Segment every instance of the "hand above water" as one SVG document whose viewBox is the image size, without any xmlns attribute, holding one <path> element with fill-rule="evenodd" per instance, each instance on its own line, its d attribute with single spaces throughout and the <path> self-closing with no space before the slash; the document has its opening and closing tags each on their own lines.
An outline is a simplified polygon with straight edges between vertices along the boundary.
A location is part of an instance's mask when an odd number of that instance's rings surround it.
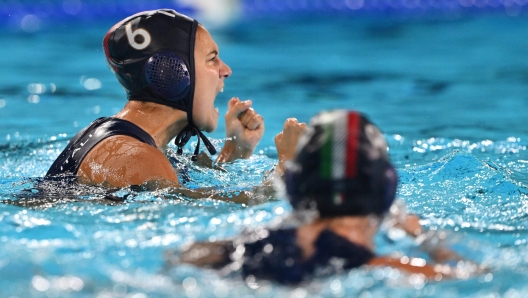
<svg viewBox="0 0 528 298">
<path fill-rule="evenodd" d="M 251 107 L 252 103 L 251 100 L 241 101 L 235 97 L 228 102 L 228 110 L 225 116 L 226 130 L 226 141 L 224 146 L 217 159 L 217 162 L 228 162 L 240 158 L 249 158 L 261 139 L 264 133 L 264 118 Z"/>
<path fill-rule="evenodd" d="M 284 124 L 283 131 L 276 135 L 275 140 L 279 161 L 277 166 L 275 170 L 275 173 L 282 177 L 284 170 L 284 162 L 288 160 L 292 160 L 295 156 L 296 147 L 299 140 L 302 135 L 306 130 L 306 124 L 302 122 L 300 124 L 296 118 L 288 118 Z"/>
</svg>

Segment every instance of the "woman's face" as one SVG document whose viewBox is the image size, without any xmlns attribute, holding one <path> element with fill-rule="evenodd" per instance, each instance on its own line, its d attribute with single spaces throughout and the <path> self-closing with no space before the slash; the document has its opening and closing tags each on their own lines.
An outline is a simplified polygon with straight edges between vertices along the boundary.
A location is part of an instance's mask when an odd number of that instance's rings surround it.
<svg viewBox="0 0 528 298">
<path fill-rule="evenodd" d="M 215 130 L 217 126 L 219 114 L 218 109 L 213 105 L 218 92 L 223 92 L 224 83 L 224 79 L 231 75 L 231 69 L 219 57 L 219 52 L 218 47 L 208 32 L 200 25 L 198 27 L 195 44 L 194 58 L 195 70 L 195 89 L 193 107 L 193 117 L 194 123 L 199 129 L 207 132 L 211 132 Z"/>
</svg>

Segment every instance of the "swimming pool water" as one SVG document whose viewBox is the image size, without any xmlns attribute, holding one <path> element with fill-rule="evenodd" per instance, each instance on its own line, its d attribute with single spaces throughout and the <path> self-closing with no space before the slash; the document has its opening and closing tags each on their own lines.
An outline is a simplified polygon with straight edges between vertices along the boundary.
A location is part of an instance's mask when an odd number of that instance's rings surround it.
<svg viewBox="0 0 528 298">
<path fill-rule="evenodd" d="M 164 193 L 121 190 L 118 195 L 130 195 L 124 204 L 112 204 L 100 199 L 104 191 L 96 187 L 60 188 L 42 205 L 30 191 L 74 133 L 98 117 L 115 114 L 125 103 L 124 93 L 104 62 L 100 41 L 107 29 L 118 20 L 104 19 L 87 23 L 67 22 L 49 25 L 34 33 L 11 30 L 0 31 L 3 72 L 0 82 L 0 199 L 10 203 L 0 205 L 0 296 L 13 297 L 383 297 L 523 297 L 528 295 L 528 200 L 526 111 L 528 107 L 528 65 L 524 57 L 528 43 L 527 16 L 512 17 L 495 13 L 416 18 L 380 16 L 284 16 L 244 20 L 211 31 L 225 61 L 234 71 L 216 102 L 223 114 L 229 97 L 251 98 L 266 122 L 266 134 L 251 159 L 226 165 L 227 173 L 197 167 L 185 161 L 191 177 L 188 187 L 200 185 L 238 190 L 257 185 L 277 157 L 272 139 L 288 116 L 306 121 L 321 109 L 344 108 L 361 110 L 382 128 L 389 142 L 390 154 L 400 174 L 399 196 L 407 202 L 410 210 L 422 216 L 424 225 L 432 229 L 445 229 L 450 235 L 448 242 L 458 253 L 490 267 L 490 272 L 469 279 L 426 283 L 415 277 L 406 277 L 391 269 L 355 270 L 332 277 L 317 279 L 301 287 L 285 287 L 266 282 L 243 281 L 236 272 L 226 275 L 185 265 L 169 266 L 165 256 L 196 240 L 212 240 L 230 238 L 246 228 L 265 226 L 288 215 L 291 209 L 282 198 L 262 204 L 241 205 L 209 200 L 192 200 L 179 196 L 164 197 Z M 414 253 L 415 249 L 410 241 L 392 244 L 380 240 L 378 251 Z M 217 131 L 209 135 L 220 149 L 225 128 L 221 120 Z"/>
</svg>

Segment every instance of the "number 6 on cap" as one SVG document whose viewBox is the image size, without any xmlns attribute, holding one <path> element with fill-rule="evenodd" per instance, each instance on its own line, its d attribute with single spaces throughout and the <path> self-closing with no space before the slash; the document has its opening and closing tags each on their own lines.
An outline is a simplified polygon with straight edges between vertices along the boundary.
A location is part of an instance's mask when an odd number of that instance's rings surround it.
<svg viewBox="0 0 528 298">
<path fill-rule="evenodd" d="M 134 49 L 138 50 L 142 50 L 149 46 L 151 39 L 150 34 L 145 30 L 140 28 L 132 32 L 131 23 L 127 23 L 129 24 L 126 24 L 125 29 L 127 37 L 129 43 Z M 143 41 L 141 43 L 137 43 L 135 40 L 136 35 L 137 36 L 141 36 L 143 37 Z"/>
</svg>

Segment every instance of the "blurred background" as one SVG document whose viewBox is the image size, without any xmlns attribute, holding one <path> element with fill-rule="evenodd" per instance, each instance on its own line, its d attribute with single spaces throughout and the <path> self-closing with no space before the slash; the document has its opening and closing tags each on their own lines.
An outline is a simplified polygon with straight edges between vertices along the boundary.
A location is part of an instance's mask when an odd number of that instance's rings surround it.
<svg viewBox="0 0 528 298">
<path fill-rule="evenodd" d="M 507 138 L 512 127 L 524 131 L 524 122 L 518 117 L 505 117 L 492 121 L 501 109 L 511 112 L 525 110 L 528 78 L 528 65 L 524 59 L 527 45 L 526 0 L 213 0 L 118 0 L 0 0 L 0 62 L 3 71 L 0 75 L 0 143 L 62 136 L 67 138 L 98 116 L 112 115 L 124 105 L 125 96 L 113 75 L 107 68 L 101 48 L 102 37 L 113 24 L 138 11 L 161 8 L 171 8 L 196 18 L 207 27 L 220 47 L 222 59 L 234 70 L 217 102 L 221 112 L 230 96 L 253 99 L 256 108 L 274 107 L 286 99 L 296 108 L 300 103 L 303 108 L 275 109 L 271 113 L 275 118 L 269 122 L 264 147 L 273 145 L 272 138 L 287 117 L 293 116 L 305 121 L 322 108 L 342 107 L 359 109 L 375 117 L 389 134 L 403 134 L 411 131 L 419 136 L 431 137 L 431 131 L 443 130 L 441 134 L 448 137 L 473 137 L 476 131 L 465 129 L 469 126 L 479 129 L 482 138 Z M 221 126 L 213 136 L 223 138 Z"/>
<path fill-rule="evenodd" d="M 520 15 L 528 1 L 524 0 L 154 0 L 150 1 L 138 0 L 28 0 L 1 0 L 0 5 L 0 22 L 14 29 L 18 28 L 27 32 L 33 32 L 44 29 L 51 23 L 64 20 L 83 21 L 91 21 L 108 17 L 119 19 L 139 11 L 159 8 L 163 7 L 172 8 L 195 17 L 204 22 L 220 24 L 224 24 L 239 18 L 250 18 L 274 15 L 284 15 L 314 13 L 325 13 L 329 14 L 344 13 L 379 14 L 383 13 L 400 14 L 412 16 L 435 13 L 456 16 L 461 13 L 491 11 L 502 11 L 510 15 Z"/>
<path fill-rule="evenodd" d="M 91 188 L 76 194 L 82 201 L 29 208 L 0 203 L 0 297 L 174 297 L 175 293 L 190 297 L 416 297 L 528 297 L 528 175 L 528 128 L 525 121 L 528 108 L 528 0 L 132 0 L 0 0 L 0 200 L 17 200 L 26 195 L 36 179 L 43 176 L 70 138 L 94 119 L 115 114 L 126 104 L 126 95 L 106 65 L 101 43 L 108 29 L 123 18 L 146 9 L 171 8 L 194 17 L 207 27 L 220 49 L 220 57 L 234 70 L 216 101 L 222 115 L 231 96 L 253 100 L 253 107 L 266 118 L 266 133 L 251 159 L 228 165 L 229 173 L 210 172 L 186 162 L 192 176 L 191 187 L 208 186 L 238 190 L 260 184 L 264 173 L 277 161 L 273 138 L 289 116 L 305 122 L 322 109 L 342 108 L 362 110 L 383 130 L 389 143 L 389 152 L 400 176 L 399 195 L 409 206 L 409 211 L 421 215 L 425 227 L 453 232 L 452 245 L 458 252 L 491 268 L 490 273 L 470 279 L 428 284 L 421 278 L 406 278 L 390 271 L 354 270 L 347 274 L 311 282 L 307 288 L 287 288 L 265 283 L 258 285 L 183 266 L 164 268 L 163 254 L 195 240 L 225 239 L 247 228 L 264 225 L 290 212 L 286 199 L 250 206 L 207 200 L 163 199 L 157 191 L 135 194 L 123 205 L 87 204 L 84 200 L 97 200 L 100 189 Z M 219 149 L 222 145 L 225 125 L 220 117 L 218 130 L 208 135 Z M 394 244 L 382 242 L 380 253 L 395 251 Z M 404 243 L 402 250 L 409 253 L 414 248 Z M 191 153 L 195 139 L 185 149 Z"/>
</svg>

